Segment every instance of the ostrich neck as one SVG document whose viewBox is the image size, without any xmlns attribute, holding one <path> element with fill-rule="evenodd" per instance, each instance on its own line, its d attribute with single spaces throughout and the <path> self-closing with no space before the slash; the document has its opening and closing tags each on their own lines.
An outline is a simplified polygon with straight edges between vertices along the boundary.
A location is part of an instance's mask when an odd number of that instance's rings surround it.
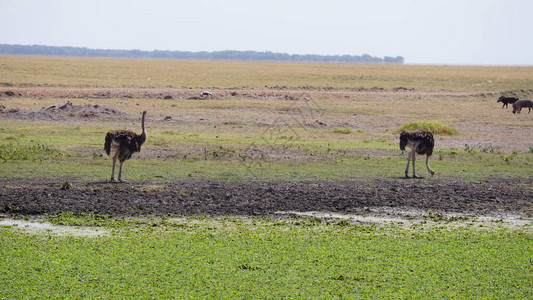
<svg viewBox="0 0 533 300">
<path fill-rule="evenodd" d="M 142 118 L 142 132 L 139 138 L 139 144 L 142 145 L 146 141 L 146 137 L 145 122 L 145 113 L 143 113 Z"/>
<path fill-rule="evenodd" d="M 145 114 L 143 114 L 142 117 L 142 134 L 145 135 L 146 135 L 145 126 Z"/>
</svg>

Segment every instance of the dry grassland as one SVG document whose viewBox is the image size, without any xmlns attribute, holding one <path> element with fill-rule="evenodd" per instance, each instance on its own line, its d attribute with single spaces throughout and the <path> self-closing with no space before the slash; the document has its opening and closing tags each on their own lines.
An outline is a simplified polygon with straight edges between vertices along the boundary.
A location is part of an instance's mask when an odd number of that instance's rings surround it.
<svg viewBox="0 0 533 300">
<path fill-rule="evenodd" d="M 140 111 L 148 110 L 147 126 L 151 140 L 139 156 L 146 158 L 183 158 L 200 157 L 208 151 L 224 149 L 235 154 L 255 144 L 268 149 L 275 158 L 297 161 L 313 161 L 325 154 L 386 156 L 399 155 L 396 129 L 406 122 L 426 120 L 442 121 L 460 131 L 454 136 L 437 136 L 437 148 L 462 150 L 466 148 L 509 154 L 513 152 L 527 154 L 531 152 L 533 137 L 533 116 L 525 113 L 516 116 L 496 102 L 501 93 L 513 93 L 521 97 L 529 97 L 533 83 L 533 67 L 476 67 L 338 64 L 154 60 L 0 56 L 0 103 L 8 109 L 19 108 L 24 111 L 37 111 L 44 107 L 69 100 L 75 105 L 94 104 L 111 106 L 125 113 L 118 116 L 69 117 L 59 120 L 31 121 L 37 129 L 49 126 L 93 128 L 94 141 L 56 146 L 63 150 L 90 153 L 101 151 L 101 142 L 95 138 L 111 128 L 137 129 Z M 6 129 L 4 138 L 12 138 L 27 121 L 4 116 L 0 123 Z M 199 94 L 208 89 L 214 96 L 202 99 Z M 15 92 L 14 98 L 5 96 L 6 91 Z M 237 155 L 227 155 L 236 159 Z"/>
<path fill-rule="evenodd" d="M 71 58 L 57 57 L 0 56 L 0 84 L 57 86 L 64 87 L 155 87 L 215 87 L 224 88 L 278 86 L 297 87 L 318 87 L 340 89 L 372 88 L 377 87 L 387 89 L 398 87 L 414 88 L 418 90 L 434 90 L 496 92 L 512 89 L 530 89 L 533 85 L 533 67 L 429 66 L 401 65 L 297 63 L 224 61 L 191 61 L 144 59 Z"/>
</svg>

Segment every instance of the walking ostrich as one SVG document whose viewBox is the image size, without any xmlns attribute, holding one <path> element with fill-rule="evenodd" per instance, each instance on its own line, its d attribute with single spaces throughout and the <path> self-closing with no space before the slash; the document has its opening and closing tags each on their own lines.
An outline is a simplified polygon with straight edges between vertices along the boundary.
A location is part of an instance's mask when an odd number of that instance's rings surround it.
<svg viewBox="0 0 533 300">
<path fill-rule="evenodd" d="M 115 151 L 113 157 L 112 155 L 113 163 L 110 183 L 111 182 L 115 182 L 114 174 L 116 161 L 118 159 L 120 163 L 118 178 L 118 182 L 123 182 L 121 178 L 123 161 L 130 159 L 133 153 L 141 151 L 141 146 L 146 142 L 145 119 L 146 111 L 143 111 L 142 116 L 142 133 L 139 135 L 131 131 L 125 130 L 119 130 L 109 131 L 106 135 L 104 149 L 109 157 L 113 149 Z"/>
<path fill-rule="evenodd" d="M 400 135 L 400 148 L 402 151 L 402 155 L 406 146 L 412 149 L 408 156 L 408 160 L 407 165 L 405 170 L 405 174 L 406 178 L 409 178 L 408 174 L 410 161 L 412 158 L 413 166 L 413 178 L 417 178 L 415 171 L 415 154 L 426 154 L 426 166 L 429 173 L 433 176 L 435 172 L 430 168 L 429 163 L 429 157 L 432 155 L 434 147 L 434 138 L 432 133 L 428 131 L 424 130 L 409 130 L 407 131 L 402 131 Z"/>
</svg>

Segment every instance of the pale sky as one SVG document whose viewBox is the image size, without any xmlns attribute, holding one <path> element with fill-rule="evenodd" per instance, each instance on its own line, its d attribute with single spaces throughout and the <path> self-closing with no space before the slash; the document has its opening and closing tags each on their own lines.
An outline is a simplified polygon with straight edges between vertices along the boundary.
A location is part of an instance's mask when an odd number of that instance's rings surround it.
<svg viewBox="0 0 533 300">
<path fill-rule="evenodd" d="M 370 0 L 366 1 L 334 0 L 321 1 L 309 0 L 187 0 L 183 1 L 145 0 L 0 0 L 0 44 L 11 44 L 85 47 L 99 49 L 122 49 L 195 51 L 243 50 L 268 51 L 295 54 L 347 55 L 404 56 L 406 64 L 514 65 L 533 65 L 533 0 Z"/>
</svg>

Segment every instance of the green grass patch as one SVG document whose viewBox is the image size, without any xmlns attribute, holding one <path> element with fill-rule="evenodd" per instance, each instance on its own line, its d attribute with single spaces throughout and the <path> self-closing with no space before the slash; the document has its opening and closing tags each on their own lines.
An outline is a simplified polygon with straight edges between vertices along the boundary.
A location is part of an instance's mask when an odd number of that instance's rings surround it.
<svg viewBox="0 0 533 300">
<path fill-rule="evenodd" d="M 532 297 L 531 284 L 533 269 L 533 240 L 530 234 L 521 231 L 485 230 L 464 227 L 457 229 L 408 229 L 354 225 L 347 222 L 322 222 L 312 219 L 279 220 L 187 218 L 179 220 L 162 220 L 130 221 L 119 219 L 109 227 L 112 233 L 107 236 L 90 237 L 58 236 L 50 233 L 30 234 L 12 227 L 0 227 L 1 299 L 53 298 L 89 298 L 122 299 L 126 298 L 199 299 L 386 299 L 526 299 Z M 92 217 L 109 225 L 111 221 L 105 217 Z"/>
<path fill-rule="evenodd" d="M 301 161 L 303 162 L 255 159 L 224 161 L 214 157 L 211 152 L 206 160 L 196 159 L 142 159 L 134 158 L 124 163 L 123 172 L 123 180 L 169 180 L 191 178 L 212 178 L 232 180 L 343 180 L 353 178 L 395 177 L 403 175 L 407 157 L 399 156 L 377 156 L 363 155 L 341 156 L 334 159 L 325 159 L 318 161 Z M 512 154 L 506 155 L 486 153 L 471 154 L 467 152 L 442 150 L 438 149 L 430 163 L 438 176 L 471 179 L 480 179 L 494 177 L 530 177 L 533 158 L 530 154 Z M 2 164 L 0 178 L 79 178 L 85 180 L 108 180 L 111 172 L 111 159 L 107 157 L 95 157 L 87 155 L 86 157 L 72 157 L 58 160 L 40 161 L 8 161 Z M 423 163 L 417 163 L 417 170 L 420 176 L 428 176 Z"/>
<path fill-rule="evenodd" d="M 39 125 L 29 126 L 19 126 L 19 122 L 5 122 L 0 125 L 5 126 L 0 132 L 0 144 L 13 144 L 23 149 L 30 149 L 39 145 L 44 145 L 49 148 L 51 142 L 55 150 L 63 152 L 67 152 L 73 148 L 93 148 L 102 151 L 104 143 L 105 133 L 112 128 L 93 126 L 88 126 L 72 128 L 70 124 Z"/>
<path fill-rule="evenodd" d="M 352 129 L 344 127 L 336 127 L 331 130 L 333 133 L 344 134 L 350 134 L 359 133 L 363 133 L 363 131 L 361 130 L 353 131 Z"/>
<path fill-rule="evenodd" d="M 283 134 L 271 136 L 264 129 L 217 133 L 207 126 L 194 131 L 174 129 L 152 130 L 142 153 L 136 155 L 124 164 L 124 180 L 158 180 L 191 178 L 214 178 L 236 180 L 258 179 L 275 180 L 305 180 L 394 177 L 405 169 L 406 157 L 393 155 L 399 152 L 397 142 L 367 134 L 357 135 L 332 133 L 331 129 L 279 128 Z M 43 126 L 22 126 L 16 122 L 5 122 L 5 130 L 0 130 L 0 154 L 2 165 L 0 171 L 0 178 L 83 178 L 89 180 L 106 180 L 110 177 L 111 159 L 103 154 L 103 137 L 109 128 L 100 126 L 84 126 L 75 130 L 68 124 L 58 124 Z M 445 149 L 437 148 L 431 162 L 438 175 L 465 178 L 485 178 L 494 176 L 509 177 L 530 177 L 533 158 L 529 149 L 511 153 L 504 153 L 493 147 L 475 147 L 466 144 L 464 149 Z M 170 149 L 191 149 L 175 153 L 162 151 L 164 155 L 141 158 L 150 150 Z M 417 165 L 421 176 L 427 176 L 422 163 Z M 54 141 L 53 148 L 45 143 Z"/>
<path fill-rule="evenodd" d="M 6 162 L 9 161 L 39 161 L 53 159 L 57 159 L 65 155 L 64 153 L 47 145 L 41 144 L 22 145 L 18 144 L 10 143 L 5 144 L 0 144 L 0 161 Z"/>
<path fill-rule="evenodd" d="M 459 133 L 456 129 L 442 122 L 438 121 L 431 121 L 425 120 L 427 121 L 417 121 L 406 123 L 399 127 L 395 132 L 400 132 L 405 130 L 422 129 L 426 130 L 434 134 L 453 135 Z"/>
</svg>

